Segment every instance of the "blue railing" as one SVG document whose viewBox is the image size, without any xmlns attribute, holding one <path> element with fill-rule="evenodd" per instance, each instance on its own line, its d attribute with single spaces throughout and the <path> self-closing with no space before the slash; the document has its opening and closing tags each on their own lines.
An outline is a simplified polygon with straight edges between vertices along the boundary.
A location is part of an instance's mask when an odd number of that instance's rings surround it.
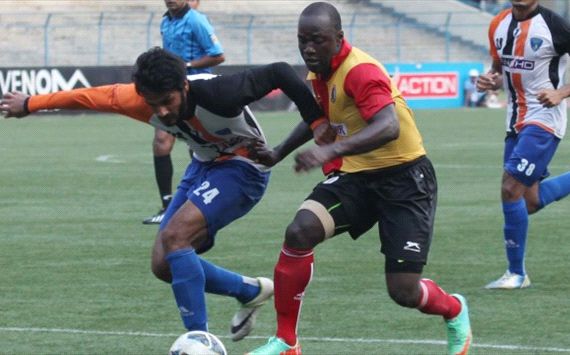
<svg viewBox="0 0 570 355">
<path fill-rule="evenodd" d="M 159 25 L 163 14 L 144 12 L 118 13 L 103 12 L 99 13 L 84 13 L 12 14 L 0 14 L 0 50 L 2 54 L 2 66 L 120 65 L 131 65 L 139 53 L 152 46 L 161 46 Z M 480 35 L 470 39 L 472 33 L 484 33 L 489 23 L 467 20 L 459 13 L 424 13 L 431 21 L 422 21 L 417 18 L 393 16 L 389 18 L 375 13 L 354 13 L 344 17 L 345 36 L 354 44 L 364 49 L 382 61 L 399 62 L 479 60 L 487 57 L 485 46 L 486 39 Z M 209 17 L 226 52 L 227 64 L 258 64 L 271 61 L 284 60 L 293 63 L 301 63 L 297 52 L 296 35 L 297 17 L 291 15 L 275 16 L 233 15 L 210 13 Z"/>
</svg>

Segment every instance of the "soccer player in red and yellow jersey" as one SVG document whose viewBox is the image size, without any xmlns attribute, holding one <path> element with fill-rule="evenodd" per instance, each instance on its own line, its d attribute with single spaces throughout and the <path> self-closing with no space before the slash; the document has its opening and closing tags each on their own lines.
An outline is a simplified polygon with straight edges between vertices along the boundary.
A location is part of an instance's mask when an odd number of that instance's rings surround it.
<svg viewBox="0 0 570 355">
<path fill-rule="evenodd" d="M 529 216 L 555 201 L 562 199 L 570 193 L 570 172 L 544 180 L 549 175 L 548 166 L 556 151 L 559 143 L 565 134 L 567 123 L 567 107 L 564 99 L 570 96 L 570 85 L 563 84 L 570 51 L 570 24 L 552 11 L 539 5 L 539 0 L 511 0 L 512 8 L 499 13 L 492 21 L 489 27 L 490 52 L 493 62 L 491 71 L 479 77 L 477 84 L 479 91 L 499 89 L 502 85 L 507 92 L 508 101 L 506 120 L 506 135 L 504 151 L 504 170 L 501 188 L 502 207 L 504 218 L 503 233 L 508 263 L 508 269 L 500 278 L 488 284 L 486 289 L 520 289 L 530 286 L 530 280 L 526 272 L 524 262 Z"/>
<path fill-rule="evenodd" d="M 378 223 L 383 253 L 385 257 L 385 274 L 389 296 L 402 307 L 416 308 L 423 313 L 439 315 L 446 320 L 448 332 L 448 349 L 451 354 L 467 354 L 471 341 L 471 331 L 466 300 L 460 295 L 447 293 L 434 282 L 421 276 L 427 257 L 432 238 L 437 196 L 437 185 L 434 170 L 426 154 L 412 112 L 382 65 L 364 52 L 352 46 L 344 39 L 339 12 L 329 3 L 317 2 L 305 8 L 300 17 L 298 25 L 298 46 L 307 67 L 317 100 L 328 118 L 311 123 L 316 137 L 323 138 L 320 144 L 297 155 L 295 170 L 305 171 L 322 165 L 328 177 L 318 185 L 301 205 L 285 234 L 285 241 L 274 272 L 277 333 L 267 343 L 250 353 L 269 355 L 302 353 L 297 336 L 297 327 L 302 301 L 313 273 L 314 249 L 317 245 L 347 231 L 354 240 Z M 258 146 L 258 161 L 271 165 L 281 160 L 292 146 L 299 146 L 292 135 L 273 150 Z M 325 138 L 332 127 L 336 135 L 331 141 Z"/>
</svg>

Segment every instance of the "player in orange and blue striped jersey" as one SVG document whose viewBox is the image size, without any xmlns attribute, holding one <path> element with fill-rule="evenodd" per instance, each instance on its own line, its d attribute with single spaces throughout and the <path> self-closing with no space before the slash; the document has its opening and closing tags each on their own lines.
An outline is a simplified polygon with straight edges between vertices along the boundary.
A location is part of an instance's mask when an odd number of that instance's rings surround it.
<svg viewBox="0 0 570 355">
<path fill-rule="evenodd" d="M 270 169 L 249 159 L 249 146 L 255 141 L 265 141 L 264 133 L 246 104 L 263 97 L 274 89 L 280 89 L 295 102 L 304 121 L 296 127 L 305 141 L 311 139 L 310 123 L 323 116 L 309 89 L 287 63 L 275 63 L 224 76 L 201 74 L 186 77 L 186 66 L 181 59 L 160 48 L 154 48 L 139 56 L 132 83 L 78 89 L 42 95 L 30 96 L 20 93 L 6 93 L 0 102 L 0 109 L 8 117 L 22 117 L 42 109 L 82 109 L 121 114 L 164 130 L 186 142 L 193 153 L 192 160 L 185 173 L 159 227 L 152 253 L 152 270 L 157 278 L 170 283 L 185 327 L 189 330 L 208 330 L 208 319 L 206 309 L 206 293 L 229 296 L 238 300 L 242 306 L 231 321 L 231 338 L 236 341 L 248 335 L 253 326 L 257 310 L 273 295 L 273 283 L 270 279 L 246 277 L 209 262 L 198 255 L 213 247 L 217 231 L 246 214 L 259 202 L 268 184 Z"/>
<path fill-rule="evenodd" d="M 512 8 L 499 13 L 492 21 L 489 28 L 490 53 L 493 60 L 491 72 L 479 77 L 477 84 L 479 91 L 495 90 L 503 86 L 508 95 L 504 157 L 504 170 L 501 189 L 502 205 L 504 217 L 504 237 L 508 267 L 503 276 L 485 286 L 489 289 L 518 289 L 530 286 L 530 280 L 526 272 L 524 261 L 529 219 L 527 215 L 535 213 L 554 201 L 560 200 L 570 193 L 570 172 L 548 179 L 548 165 L 566 131 L 567 119 L 567 107 L 564 99 L 570 96 L 570 85 L 564 85 L 564 77 L 570 51 L 570 24 L 552 11 L 539 5 L 539 0 L 511 0 Z"/>
</svg>

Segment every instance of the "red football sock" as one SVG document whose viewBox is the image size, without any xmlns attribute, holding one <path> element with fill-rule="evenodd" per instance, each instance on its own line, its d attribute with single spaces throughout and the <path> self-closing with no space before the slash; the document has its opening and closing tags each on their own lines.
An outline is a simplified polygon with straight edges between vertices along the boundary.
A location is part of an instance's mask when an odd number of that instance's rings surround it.
<svg viewBox="0 0 570 355">
<path fill-rule="evenodd" d="M 289 345 L 294 346 L 297 341 L 297 324 L 304 294 L 306 288 L 310 282 L 313 271 L 313 250 L 296 250 L 283 246 L 279 259 L 274 271 L 274 301 L 277 314 L 277 337 L 281 338 Z"/>
<path fill-rule="evenodd" d="M 451 319 L 457 316 L 461 310 L 461 303 L 454 297 L 448 294 L 433 281 L 429 279 L 420 279 L 420 302 L 417 308 L 423 313 L 440 315 L 447 319 Z"/>
</svg>

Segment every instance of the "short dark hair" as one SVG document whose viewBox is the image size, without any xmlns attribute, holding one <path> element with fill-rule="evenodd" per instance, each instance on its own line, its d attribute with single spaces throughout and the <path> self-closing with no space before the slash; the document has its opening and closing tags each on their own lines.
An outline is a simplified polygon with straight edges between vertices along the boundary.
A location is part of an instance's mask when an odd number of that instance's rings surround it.
<svg viewBox="0 0 570 355">
<path fill-rule="evenodd" d="M 336 8 L 331 4 L 327 2 L 314 2 L 307 6 L 302 12 L 301 16 L 310 16 L 327 15 L 329 19 L 331 26 L 336 30 L 342 30 L 341 16 Z"/>
<path fill-rule="evenodd" d="M 186 65 L 180 58 L 159 47 L 154 47 L 143 53 L 137 58 L 132 77 L 137 93 L 141 94 L 160 94 L 177 90 L 183 90 L 186 82 Z"/>
</svg>

